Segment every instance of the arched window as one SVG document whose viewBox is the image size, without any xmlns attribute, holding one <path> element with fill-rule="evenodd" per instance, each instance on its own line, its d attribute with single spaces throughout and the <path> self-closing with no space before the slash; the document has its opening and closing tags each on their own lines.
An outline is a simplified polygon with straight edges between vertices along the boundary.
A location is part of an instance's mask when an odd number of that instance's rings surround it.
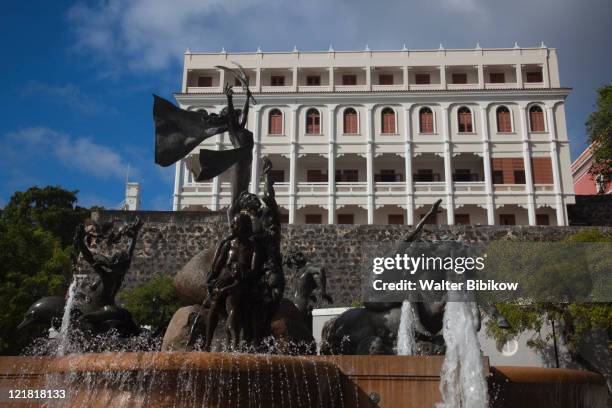
<svg viewBox="0 0 612 408">
<path fill-rule="evenodd" d="M 541 132 L 545 131 L 544 120 L 543 112 L 541 106 L 534 105 L 529 109 L 530 127 L 531 132 Z"/>
<path fill-rule="evenodd" d="M 458 132 L 463 133 L 468 132 L 473 132 L 473 127 L 472 114 L 469 108 L 465 107 L 458 108 Z"/>
<path fill-rule="evenodd" d="M 283 119 L 282 112 L 278 109 L 272 109 L 269 113 L 269 134 L 274 135 L 282 134 L 283 129 Z"/>
<path fill-rule="evenodd" d="M 422 107 L 419 112 L 419 129 L 420 133 L 434 133 L 434 127 L 433 114 L 432 110 L 428 107 Z"/>
<path fill-rule="evenodd" d="M 320 134 L 320 114 L 317 109 L 311 108 L 306 113 L 306 134 Z"/>
<path fill-rule="evenodd" d="M 508 108 L 504 106 L 499 106 L 496 111 L 497 129 L 498 132 L 512 132 L 512 126 L 510 112 Z"/>
<path fill-rule="evenodd" d="M 382 110 L 381 115 L 381 133 L 392 134 L 396 133 L 395 120 L 395 111 L 391 108 L 387 107 Z"/>
<path fill-rule="evenodd" d="M 358 133 L 358 116 L 356 110 L 353 108 L 345 108 L 343 115 L 343 134 L 354 134 Z"/>
</svg>

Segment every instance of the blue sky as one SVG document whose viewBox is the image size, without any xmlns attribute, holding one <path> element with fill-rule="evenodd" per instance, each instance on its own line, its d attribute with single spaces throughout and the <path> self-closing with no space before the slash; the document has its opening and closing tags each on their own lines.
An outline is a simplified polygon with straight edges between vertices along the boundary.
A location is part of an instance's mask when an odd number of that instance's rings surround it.
<svg viewBox="0 0 612 408">
<path fill-rule="evenodd" d="M 0 28 L 0 41 L 3 57 L 0 67 L 3 83 L 0 92 L 3 101 L 0 125 L 0 205 L 4 205 L 14 192 L 35 185 L 56 185 L 79 190 L 79 204 L 113 207 L 123 201 L 124 183 L 129 164 L 131 180 L 142 182 L 144 209 L 171 209 L 173 169 L 161 169 L 153 164 L 152 92 L 167 97 L 180 88 L 182 55 L 186 48 L 196 51 L 255 51 L 259 45 L 265 51 L 291 50 L 295 46 L 302 50 L 326 50 L 331 43 L 336 50 L 363 49 L 367 43 L 371 49 L 400 49 L 404 44 L 411 49 L 437 48 L 441 42 L 447 48 L 471 48 L 478 42 L 484 47 L 511 47 L 516 40 L 521 46 L 537 46 L 542 42 L 558 49 L 562 85 L 575 88 L 567 102 L 567 122 L 574 158 L 585 148 L 584 123 L 594 104 L 596 88 L 612 82 L 612 2 L 608 0 L 517 0 L 504 2 L 485 0 L 369 1 L 361 0 L 124 0 L 77 2 L 57 1 L 9 2 L 3 6 Z"/>
</svg>

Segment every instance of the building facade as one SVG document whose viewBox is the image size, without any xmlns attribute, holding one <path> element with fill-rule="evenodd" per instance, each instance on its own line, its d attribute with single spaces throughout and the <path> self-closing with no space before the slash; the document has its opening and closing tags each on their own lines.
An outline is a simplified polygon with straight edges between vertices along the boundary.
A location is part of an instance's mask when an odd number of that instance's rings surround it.
<svg viewBox="0 0 612 408">
<path fill-rule="evenodd" d="M 592 149 L 592 145 L 589 145 L 583 152 L 571 165 L 575 195 L 612 194 L 612 183 L 605 183 L 601 176 L 597 177 L 589 173 L 589 170 L 594 161 Z"/>
<path fill-rule="evenodd" d="M 575 202 L 563 103 L 571 90 L 560 86 L 556 49 L 550 48 L 481 49 L 414 51 L 405 49 L 397 51 L 309 52 L 201 53 L 185 52 L 182 90 L 174 96 L 183 109 L 219 112 L 225 105 L 223 83 L 233 83 L 238 106 L 243 91 L 228 74 L 214 66 L 240 63 L 245 69 L 258 104 L 251 108 L 248 126 L 255 134 L 253 180 L 259 180 L 262 156 L 272 159 L 277 197 L 287 223 L 416 224 L 436 199 L 443 199 L 442 212 L 437 215 L 436 224 L 479 224 L 568 225 L 566 205 Z M 182 160 L 176 166 L 173 210 L 221 210 L 230 204 L 229 174 L 224 174 L 209 182 L 196 184 Z M 198 148 L 217 149 L 233 148 L 225 133 L 204 141 Z M 262 186 L 254 181 L 250 191 L 257 192 Z"/>
</svg>

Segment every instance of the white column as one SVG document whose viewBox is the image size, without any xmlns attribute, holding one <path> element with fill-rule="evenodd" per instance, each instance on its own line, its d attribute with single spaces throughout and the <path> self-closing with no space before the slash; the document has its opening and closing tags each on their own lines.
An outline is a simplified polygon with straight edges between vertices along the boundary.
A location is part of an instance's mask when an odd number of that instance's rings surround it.
<svg viewBox="0 0 612 408">
<path fill-rule="evenodd" d="M 219 86 L 222 90 L 224 88 L 225 82 L 225 71 L 221 69 L 219 71 L 220 73 Z M 233 82 L 232 84 L 229 85 L 233 85 Z"/>
<path fill-rule="evenodd" d="M 440 80 L 442 89 L 446 89 L 447 87 L 446 71 L 446 67 L 445 65 L 441 65 L 439 68 L 440 76 Z"/>
<path fill-rule="evenodd" d="M 544 87 L 548 88 L 549 86 L 550 88 L 550 83 L 549 68 L 548 63 L 542 65 L 542 71 Z"/>
<path fill-rule="evenodd" d="M 371 72 L 372 70 L 370 66 L 369 66 L 365 68 L 366 72 L 366 88 L 368 91 L 372 90 L 372 83 Z"/>
<path fill-rule="evenodd" d="M 289 223 L 291 224 L 295 222 L 295 217 L 297 208 L 296 204 L 297 184 L 297 171 L 298 125 L 298 105 L 291 105 L 290 132 L 290 147 L 289 192 Z"/>
<path fill-rule="evenodd" d="M 404 116 L 406 125 L 405 128 L 405 147 L 404 151 L 405 159 L 405 178 L 406 200 L 406 224 L 410 225 L 414 225 L 414 190 L 413 181 L 412 158 L 412 136 L 411 113 L 411 105 L 404 105 Z"/>
<path fill-rule="evenodd" d="M 175 165 L 175 179 L 174 183 L 173 204 L 173 211 L 177 211 L 180 210 L 180 200 L 182 173 L 182 169 L 184 165 L 183 160 L 179 160 Z"/>
<path fill-rule="evenodd" d="M 547 117 L 547 121 L 550 138 L 551 158 L 551 162 L 553 174 L 554 187 L 556 202 L 556 207 L 557 225 L 561 226 L 566 225 L 565 208 L 563 196 L 563 189 L 560 169 L 559 162 L 560 164 L 558 142 L 556 132 L 556 124 L 554 114 L 554 106 L 546 106 Z"/>
<path fill-rule="evenodd" d="M 536 225 L 534 190 L 532 169 L 531 156 L 531 150 L 529 142 L 528 122 L 526 104 L 519 104 L 520 113 L 521 127 L 522 145 L 524 166 L 526 183 L 527 200 L 527 204 L 529 225 Z"/>
<path fill-rule="evenodd" d="M 518 88 L 523 88 L 523 81 L 522 70 L 522 66 L 521 64 L 517 64 L 515 65 L 516 73 L 516 81 Z"/>
<path fill-rule="evenodd" d="M 253 109 L 252 113 L 253 119 L 253 126 L 252 130 L 254 138 L 253 154 L 251 174 L 251 184 L 250 189 L 252 194 L 257 194 L 259 187 L 259 168 L 260 142 L 261 138 L 260 133 L 260 106 L 256 105 Z"/>
<path fill-rule="evenodd" d="M 481 64 L 480 63 L 477 67 L 478 71 L 478 85 L 480 89 L 484 89 L 485 85 L 484 84 L 484 66 Z"/>
<path fill-rule="evenodd" d="M 262 68 L 258 67 L 256 69 L 256 81 L 255 88 L 256 92 L 261 92 L 261 87 L 262 79 L 261 81 L 262 71 L 263 71 Z"/>
<path fill-rule="evenodd" d="M 373 164 L 374 158 L 374 140 L 373 117 L 372 106 L 366 106 L 366 116 L 365 120 L 366 126 L 366 136 L 367 140 L 366 161 L 367 183 L 367 204 L 368 212 L 367 216 L 368 224 L 374 224 L 374 218 L 375 205 L 374 194 L 374 168 Z"/>
<path fill-rule="evenodd" d="M 488 225 L 493 225 L 495 224 L 493 187 L 492 180 L 491 157 L 490 150 L 490 141 L 488 123 L 488 113 L 486 105 L 480 105 L 481 127 L 483 146 L 483 157 L 484 177 L 486 197 L 487 217 L 487 221 Z"/>
<path fill-rule="evenodd" d="M 337 105 L 327 105 L 328 111 L 329 122 L 328 133 L 328 139 L 329 143 L 328 148 L 328 218 L 328 224 L 335 224 L 335 200 L 336 202 L 335 193 L 335 146 L 336 124 L 336 109 Z"/>
<path fill-rule="evenodd" d="M 328 68 L 329 72 L 329 81 L 330 91 L 333 92 L 335 87 L 335 80 L 334 75 L 335 75 L 334 71 L 334 67 L 330 67 Z"/>
<path fill-rule="evenodd" d="M 297 92 L 298 88 L 298 68 L 293 66 L 292 71 L 293 76 L 292 81 L 292 87 L 294 92 Z"/>
<path fill-rule="evenodd" d="M 454 225 L 454 199 L 452 173 L 452 147 L 450 139 L 450 128 L 449 111 L 447 106 L 443 106 L 442 111 L 444 151 L 444 165 L 445 175 L 446 199 L 447 221 L 448 225 Z"/>
<path fill-rule="evenodd" d="M 409 67 L 404 65 L 402 68 L 403 74 L 403 88 L 404 90 L 408 90 L 409 88 Z"/>
</svg>

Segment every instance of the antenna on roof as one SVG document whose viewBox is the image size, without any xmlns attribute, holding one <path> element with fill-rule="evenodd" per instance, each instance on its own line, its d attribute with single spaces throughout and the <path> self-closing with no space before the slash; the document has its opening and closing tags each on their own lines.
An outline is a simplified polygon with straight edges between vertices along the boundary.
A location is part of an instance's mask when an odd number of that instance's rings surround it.
<svg viewBox="0 0 612 408">
<path fill-rule="evenodd" d="M 335 51 L 334 50 L 332 44 L 330 43 L 328 51 L 331 52 Z"/>
<path fill-rule="evenodd" d="M 370 51 L 370 49 L 367 43 L 364 50 L 365 51 Z"/>
<path fill-rule="evenodd" d="M 518 44 L 519 43 L 515 41 L 514 44 L 514 48 L 516 49 L 520 48 Z"/>
<path fill-rule="evenodd" d="M 547 48 L 544 42 L 542 40 L 540 47 L 543 48 Z"/>
<path fill-rule="evenodd" d="M 402 49 L 402 51 L 407 51 L 407 48 L 405 43 L 404 42 Z"/>
</svg>

